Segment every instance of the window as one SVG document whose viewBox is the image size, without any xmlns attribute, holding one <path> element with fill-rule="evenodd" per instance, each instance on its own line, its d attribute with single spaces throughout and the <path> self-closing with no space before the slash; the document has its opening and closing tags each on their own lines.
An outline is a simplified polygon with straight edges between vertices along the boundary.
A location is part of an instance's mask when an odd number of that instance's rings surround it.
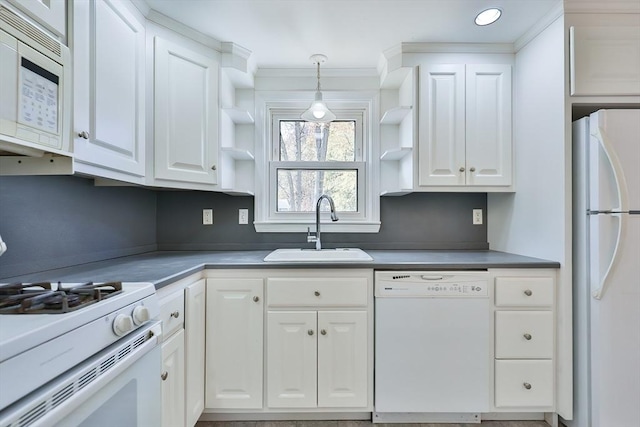
<svg viewBox="0 0 640 427">
<path fill-rule="evenodd" d="M 372 177 L 377 166 L 371 160 L 371 121 L 373 96 L 362 99 L 362 93 L 340 93 L 346 100 L 333 102 L 330 107 L 337 117 L 333 122 L 322 124 L 311 123 L 301 119 L 301 115 L 308 106 L 308 94 L 265 93 L 257 95 L 257 111 L 264 111 L 264 121 L 256 120 L 257 135 L 264 135 L 263 150 L 257 150 L 256 163 L 264 166 L 256 169 L 256 214 L 255 227 L 258 232 L 304 232 L 315 227 L 315 211 L 318 198 L 324 194 L 331 196 L 335 204 L 339 221 L 331 222 L 329 218 L 329 203 L 321 203 L 321 221 L 326 224 L 326 232 L 377 232 L 379 228 L 379 198 L 371 196 L 377 194 L 378 184 Z"/>
</svg>

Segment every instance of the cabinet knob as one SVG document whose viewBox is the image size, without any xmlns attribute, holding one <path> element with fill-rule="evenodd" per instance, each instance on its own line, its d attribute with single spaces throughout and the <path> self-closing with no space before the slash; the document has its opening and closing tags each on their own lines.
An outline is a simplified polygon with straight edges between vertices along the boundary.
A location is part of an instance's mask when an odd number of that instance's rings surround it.
<svg viewBox="0 0 640 427">
<path fill-rule="evenodd" d="M 78 133 L 78 137 L 85 139 L 89 139 L 90 135 L 88 132 L 84 131 Z"/>
<path fill-rule="evenodd" d="M 168 372 L 166 371 L 161 374 L 161 378 L 164 382 L 168 377 Z"/>
<path fill-rule="evenodd" d="M 327 335 L 327 331 L 324 329 L 322 329 L 320 333 L 323 335 Z"/>
<path fill-rule="evenodd" d="M 217 169 L 217 166 L 215 165 L 214 165 L 210 168 L 214 171 L 218 170 Z"/>
<path fill-rule="evenodd" d="M 525 382 L 524 384 L 523 382 L 523 387 L 528 390 L 530 390 L 532 387 L 530 383 Z"/>
<path fill-rule="evenodd" d="M 466 171 L 465 170 L 465 168 L 464 167 L 460 167 L 459 171 L 462 172 Z"/>
<path fill-rule="evenodd" d="M 259 296 L 254 296 L 253 299 L 254 302 L 259 302 L 260 300 Z"/>
<path fill-rule="evenodd" d="M 523 335 L 526 340 L 530 340 L 532 339 L 532 335 L 528 333 L 526 333 Z"/>
<path fill-rule="evenodd" d="M 314 336 L 314 331 L 310 329 L 307 331 L 308 335 L 312 336 L 313 334 Z"/>
<path fill-rule="evenodd" d="M 170 316 L 177 319 L 180 315 L 179 311 L 175 311 L 171 313 Z"/>
<path fill-rule="evenodd" d="M 476 170 L 476 168 L 475 167 L 471 167 L 470 170 L 470 172 L 475 172 Z"/>
<path fill-rule="evenodd" d="M 524 293 L 526 296 L 530 296 L 532 295 L 532 291 L 528 289 L 524 291 Z"/>
<path fill-rule="evenodd" d="M 320 292 L 319 291 L 315 291 L 314 294 L 316 296 L 320 296 Z"/>
</svg>

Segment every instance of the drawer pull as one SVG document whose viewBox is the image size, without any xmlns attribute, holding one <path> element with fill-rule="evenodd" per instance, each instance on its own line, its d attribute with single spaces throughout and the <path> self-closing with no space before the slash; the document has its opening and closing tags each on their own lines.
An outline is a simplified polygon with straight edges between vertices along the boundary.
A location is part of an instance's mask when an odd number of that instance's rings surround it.
<svg viewBox="0 0 640 427">
<path fill-rule="evenodd" d="M 168 377 L 168 373 L 169 372 L 165 371 L 161 374 L 161 378 L 164 382 Z"/>
<path fill-rule="evenodd" d="M 254 302 L 259 302 L 260 300 L 259 296 L 254 296 L 253 299 Z"/>
<path fill-rule="evenodd" d="M 524 291 L 524 293 L 526 296 L 530 296 L 532 295 L 532 291 L 528 289 Z"/>
<path fill-rule="evenodd" d="M 321 332 L 322 335 L 327 335 L 327 331 L 324 329 L 322 329 Z"/>
<path fill-rule="evenodd" d="M 307 333 L 308 333 L 309 337 L 310 336 L 314 335 L 314 331 L 310 329 L 309 329 Z"/>
<path fill-rule="evenodd" d="M 532 339 L 532 335 L 528 333 L 526 333 L 523 335 L 526 340 L 530 340 Z"/>
<path fill-rule="evenodd" d="M 171 313 L 170 316 L 177 319 L 180 315 L 179 311 L 175 311 Z"/>
<path fill-rule="evenodd" d="M 532 387 L 530 383 L 524 382 L 526 383 L 523 383 L 524 388 L 528 390 L 530 390 Z"/>
<path fill-rule="evenodd" d="M 320 296 L 320 292 L 319 291 L 315 291 L 314 294 L 316 297 Z"/>
</svg>

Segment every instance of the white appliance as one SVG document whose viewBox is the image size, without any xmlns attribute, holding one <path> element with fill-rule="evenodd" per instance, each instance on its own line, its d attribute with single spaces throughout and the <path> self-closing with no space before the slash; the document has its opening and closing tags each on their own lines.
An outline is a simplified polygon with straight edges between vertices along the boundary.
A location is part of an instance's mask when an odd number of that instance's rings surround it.
<svg viewBox="0 0 640 427">
<path fill-rule="evenodd" d="M 56 284 L 55 283 L 0 284 L 0 410 L 0 423 L 3 427 L 74 426 L 160 426 L 161 377 L 160 322 L 155 319 L 159 317 L 159 307 L 153 283 L 120 283 Z"/>
<path fill-rule="evenodd" d="M 464 272 L 385 271 L 375 273 L 375 403 L 374 422 L 481 422 L 481 413 L 490 411 L 490 319 L 491 315 L 488 285 L 488 273 L 484 271 Z"/>
<path fill-rule="evenodd" d="M 27 155 L 35 155 L 44 151 L 50 151 L 64 154 L 69 152 L 70 137 L 71 67 L 69 48 L 48 35 L 5 2 L 0 1 L 0 91 L 0 149 Z"/>
<path fill-rule="evenodd" d="M 567 420 L 566 424 L 573 427 L 640 427 L 640 110 L 601 110 L 573 123 L 574 218 L 573 227 L 574 236 L 573 281 L 574 311 L 574 416 L 572 421 Z"/>
</svg>

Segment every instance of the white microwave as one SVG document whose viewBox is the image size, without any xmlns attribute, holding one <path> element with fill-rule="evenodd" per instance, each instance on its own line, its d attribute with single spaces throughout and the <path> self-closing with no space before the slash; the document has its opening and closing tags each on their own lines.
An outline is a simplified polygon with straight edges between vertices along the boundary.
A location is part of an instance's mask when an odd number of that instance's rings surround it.
<svg viewBox="0 0 640 427">
<path fill-rule="evenodd" d="M 70 152 L 70 136 L 71 68 L 69 49 L 10 8 L 4 2 L 0 4 L 0 91 L 0 149 L 21 154 L 28 154 L 34 150 L 66 154 Z"/>
</svg>

